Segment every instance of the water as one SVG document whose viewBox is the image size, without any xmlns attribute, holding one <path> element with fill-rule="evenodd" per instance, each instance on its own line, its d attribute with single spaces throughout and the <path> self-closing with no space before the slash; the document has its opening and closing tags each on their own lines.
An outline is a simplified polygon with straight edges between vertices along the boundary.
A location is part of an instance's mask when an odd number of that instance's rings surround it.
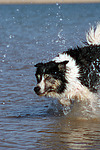
<svg viewBox="0 0 100 150">
<path fill-rule="evenodd" d="M 36 84 L 34 63 L 35 64 L 38 62 L 45 62 L 50 60 L 54 57 L 60 52 L 62 52 L 68 48 L 74 47 L 78 45 L 83 46 L 84 45 L 83 41 L 85 41 L 85 33 L 89 28 L 91 24 L 96 25 L 96 22 L 100 21 L 100 4 L 85 4 L 63 5 L 56 4 L 54 5 L 0 5 L 0 150 L 12 149 L 16 150 L 21 149 L 34 150 L 32 149 L 47 150 L 82 149 L 88 149 L 95 150 L 100 149 L 100 119 L 95 115 L 95 119 L 85 120 L 81 119 L 77 119 L 78 114 L 79 115 L 77 103 L 74 109 L 70 112 L 70 116 L 65 116 L 62 112 L 62 107 L 56 102 L 58 101 L 52 99 L 43 97 L 39 97 L 34 93 L 33 89 Z"/>
</svg>

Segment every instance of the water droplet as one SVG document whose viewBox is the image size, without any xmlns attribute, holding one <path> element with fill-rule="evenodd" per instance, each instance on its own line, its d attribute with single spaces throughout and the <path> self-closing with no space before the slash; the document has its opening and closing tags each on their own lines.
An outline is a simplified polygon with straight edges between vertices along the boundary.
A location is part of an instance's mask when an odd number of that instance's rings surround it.
<svg viewBox="0 0 100 150">
<path fill-rule="evenodd" d="M 4 54 L 3 56 L 5 59 L 6 55 L 6 54 Z"/>
<path fill-rule="evenodd" d="M 19 12 L 19 9 L 16 9 L 17 12 Z"/>
<path fill-rule="evenodd" d="M 64 19 L 60 18 L 60 22 L 61 21 Z"/>
<path fill-rule="evenodd" d="M 65 44 L 65 40 L 62 40 L 62 44 Z"/>
<path fill-rule="evenodd" d="M 7 45 L 7 48 L 11 47 L 9 46 L 11 45 Z"/>
<path fill-rule="evenodd" d="M 0 72 L 3 72 L 3 70 L 0 70 Z"/>
<path fill-rule="evenodd" d="M 4 62 L 4 60 L 1 61 Z"/>
<path fill-rule="evenodd" d="M 14 35 L 10 35 L 9 37 L 10 39 L 14 38 Z"/>
<path fill-rule="evenodd" d="M 59 9 L 61 9 L 61 6 L 59 6 Z"/>
<path fill-rule="evenodd" d="M 58 43 L 60 41 L 57 40 L 54 42 Z"/>
<path fill-rule="evenodd" d="M 36 41 L 36 44 L 38 44 L 38 41 Z"/>
<path fill-rule="evenodd" d="M 12 37 L 10 34 L 9 38 L 11 39 Z"/>
</svg>

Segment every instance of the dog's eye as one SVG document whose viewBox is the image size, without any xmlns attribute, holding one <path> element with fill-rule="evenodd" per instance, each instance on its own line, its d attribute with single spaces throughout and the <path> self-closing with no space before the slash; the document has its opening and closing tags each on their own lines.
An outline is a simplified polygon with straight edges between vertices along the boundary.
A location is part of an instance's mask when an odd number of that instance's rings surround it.
<svg viewBox="0 0 100 150">
<path fill-rule="evenodd" d="M 51 74 L 53 75 L 57 75 L 57 72 L 56 71 L 52 71 Z"/>
<path fill-rule="evenodd" d="M 41 75 L 38 74 L 37 77 L 37 81 L 40 82 L 41 80 Z"/>
<path fill-rule="evenodd" d="M 56 75 L 57 73 L 55 70 L 54 74 Z"/>
</svg>

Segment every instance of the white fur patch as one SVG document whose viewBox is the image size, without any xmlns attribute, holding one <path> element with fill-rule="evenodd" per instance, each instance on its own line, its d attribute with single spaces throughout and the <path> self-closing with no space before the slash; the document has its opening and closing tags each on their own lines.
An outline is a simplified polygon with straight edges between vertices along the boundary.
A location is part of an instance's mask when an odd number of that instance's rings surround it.
<svg viewBox="0 0 100 150">
<path fill-rule="evenodd" d="M 69 61 L 66 65 L 66 79 L 70 82 L 72 82 L 76 80 L 76 78 L 80 77 L 79 71 L 79 67 L 80 66 L 76 65 L 76 61 L 69 55 L 66 53 L 62 53 L 64 54 L 59 54 L 59 56 L 54 58 L 53 61 L 58 62 Z"/>
<path fill-rule="evenodd" d="M 86 33 L 86 39 L 88 44 L 91 45 L 91 44 L 94 45 L 100 45 L 100 23 L 98 23 L 96 27 L 96 29 L 94 29 L 93 25 L 90 29 L 88 33 Z"/>
<path fill-rule="evenodd" d="M 41 82 L 37 84 L 41 89 L 40 92 L 43 93 L 44 93 L 45 85 L 44 80 L 44 76 L 42 76 L 42 78 Z"/>
</svg>

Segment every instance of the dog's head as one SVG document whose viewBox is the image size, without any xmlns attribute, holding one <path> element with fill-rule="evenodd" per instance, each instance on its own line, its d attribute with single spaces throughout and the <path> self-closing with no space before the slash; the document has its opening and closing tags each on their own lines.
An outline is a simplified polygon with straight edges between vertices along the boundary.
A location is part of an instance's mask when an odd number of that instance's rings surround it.
<svg viewBox="0 0 100 150">
<path fill-rule="evenodd" d="M 37 68 L 36 72 L 35 76 L 36 74 L 37 81 L 37 85 L 34 89 L 34 91 L 35 91 L 37 95 L 42 96 L 46 96 L 57 97 L 57 95 L 59 95 L 64 92 L 64 91 L 66 87 L 67 80 L 65 79 L 66 65 L 69 62 L 67 61 L 63 61 L 65 62 L 56 63 L 55 61 L 51 61 L 47 63 L 39 63 L 34 66 Z"/>
</svg>

